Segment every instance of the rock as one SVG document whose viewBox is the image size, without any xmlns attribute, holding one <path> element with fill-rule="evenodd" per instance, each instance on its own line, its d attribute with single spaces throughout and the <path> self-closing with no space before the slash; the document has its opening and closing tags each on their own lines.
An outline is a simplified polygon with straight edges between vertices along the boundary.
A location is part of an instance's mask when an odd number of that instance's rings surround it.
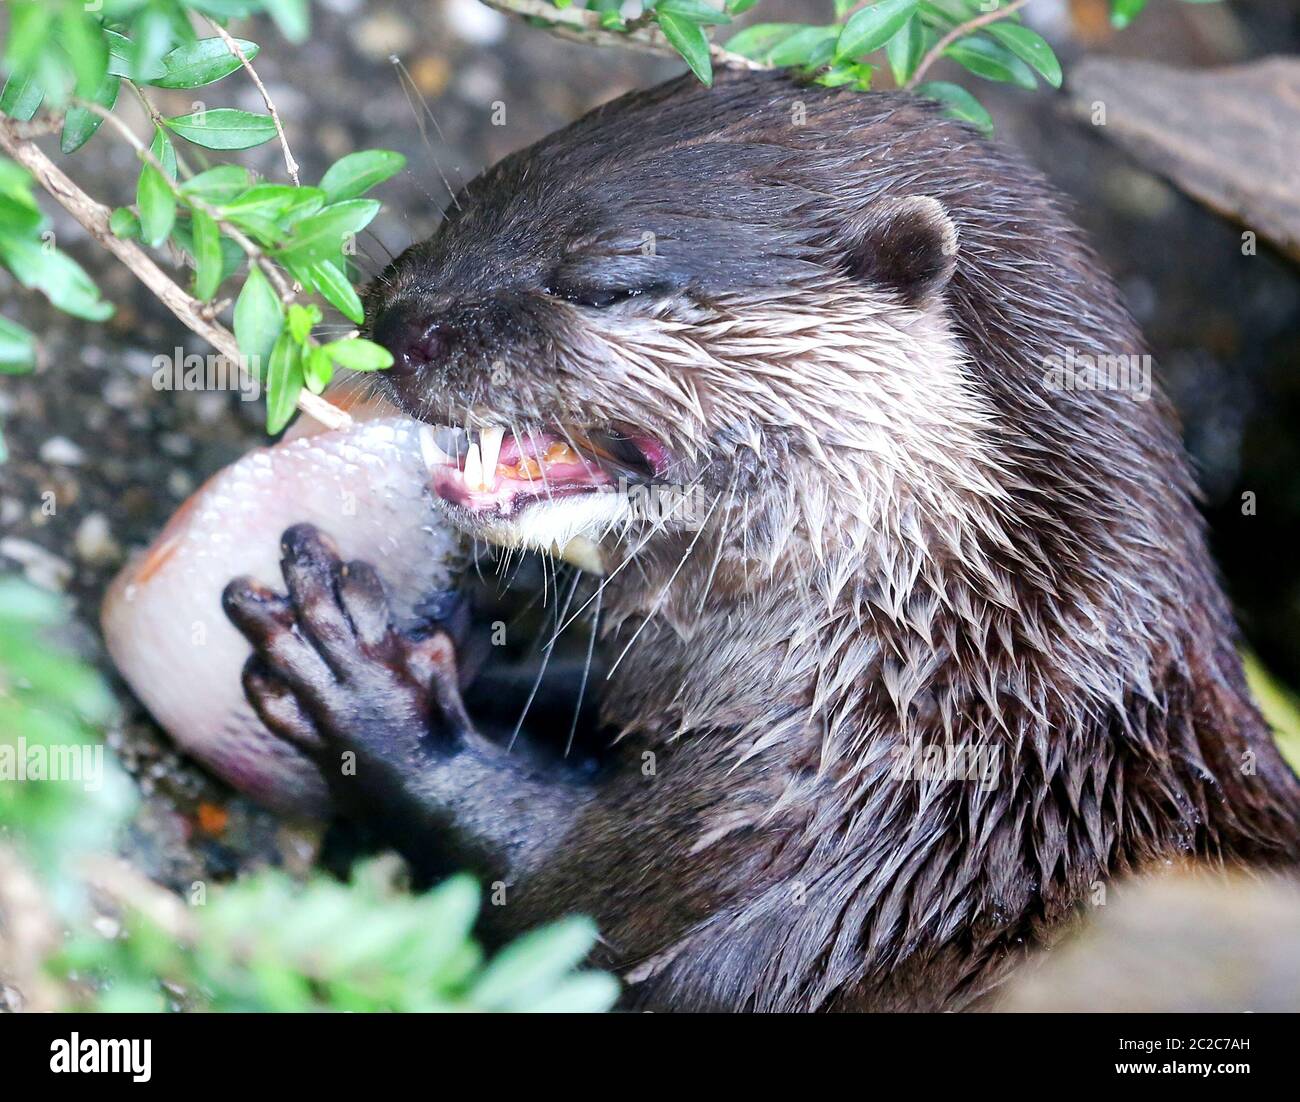
<svg viewBox="0 0 1300 1102">
<path fill-rule="evenodd" d="M 0 556 L 6 557 L 23 568 L 24 574 L 32 584 L 47 591 L 60 592 L 65 590 L 74 573 L 73 567 L 64 560 L 32 542 L 14 537 L 0 538 Z"/>
<path fill-rule="evenodd" d="M 408 49 L 416 39 L 416 35 L 410 23 L 395 12 L 380 10 L 356 23 L 353 40 L 356 49 L 365 57 L 378 61 Z"/>
<path fill-rule="evenodd" d="M 122 556 L 121 548 L 113 537 L 108 519 L 101 513 L 96 512 L 87 515 L 78 526 L 74 536 L 74 545 L 78 558 L 89 565 L 106 566 L 120 561 Z"/>
<path fill-rule="evenodd" d="M 1068 82 L 1074 109 L 1082 119 L 1093 121 L 1095 104 L 1105 105 L 1105 124 L 1093 126 L 1100 136 L 1115 142 L 1199 201 L 1269 240 L 1294 259 L 1300 260 L 1300 144 L 1294 137 L 1300 130 L 1300 59 L 1277 57 L 1243 65 L 1190 71 L 1150 62 L 1092 57 L 1075 66 Z"/>
<path fill-rule="evenodd" d="M 48 439 L 41 446 L 38 454 L 42 462 L 53 465 L 78 466 L 84 462 L 85 456 L 84 451 L 77 445 L 65 437 L 57 436 Z"/>
</svg>

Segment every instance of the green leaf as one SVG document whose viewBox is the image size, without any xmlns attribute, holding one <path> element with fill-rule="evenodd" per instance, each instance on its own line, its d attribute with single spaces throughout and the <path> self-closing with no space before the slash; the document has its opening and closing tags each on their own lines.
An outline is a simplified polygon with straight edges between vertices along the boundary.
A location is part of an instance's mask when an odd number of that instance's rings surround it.
<svg viewBox="0 0 1300 1102">
<path fill-rule="evenodd" d="M 977 75 L 993 81 L 1011 83 L 1028 90 L 1036 89 L 1037 83 L 1032 71 L 1027 65 L 1003 46 L 989 38 L 976 33 L 954 42 L 943 53 Z"/>
<path fill-rule="evenodd" d="M 325 261 L 310 266 L 308 270 L 311 284 L 318 293 L 348 319 L 359 325 L 363 323 L 365 318 L 363 305 L 355 290 L 342 271 L 333 262 Z"/>
<path fill-rule="evenodd" d="M 298 398 L 303 387 L 303 380 L 300 345 L 286 332 L 282 332 L 273 347 L 266 372 L 267 404 L 267 433 L 273 436 L 283 430 L 293 416 Z"/>
<path fill-rule="evenodd" d="M 837 26 L 814 26 L 802 24 L 772 23 L 754 25 L 733 36 L 725 45 L 726 49 L 769 64 L 782 66 L 807 63 L 815 51 L 838 38 L 841 29 Z"/>
<path fill-rule="evenodd" d="M 1037 33 L 1025 26 L 1006 22 L 989 24 L 984 30 L 999 41 L 1016 56 L 1039 72 L 1052 87 L 1059 88 L 1062 82 L 1061 66 L 1050 45 Z"/>
<path fill-rule="evenodd" d="M 28 372 L 34 369 L 36 362 L 36 341 L 35 336 L 21 326 L 4 317 L 0 317 L 0 373 L 9 374 L 19 374 Z"/>
<path fill-rule="evenodd" d="M 993 130 L 993 120 L 987 111 L 974 96 L 961 86 L 947 82 L 933 81 L 921 84 L 916 89 L 917 94 L 939 101 L 945 105 L 950 116 L 970 123 L 986 134 L 991 134 Z"/>
<path fill-rule="evenodd" d="M 333 362 L 349 370 L 363 372 L 382 370 L 391 367 L 394 361 L 391 353 L 381 346 L 363 338 L 350 338 L 326 344 L 323 348 Z"/>
<path fill-rule="evenodd" d="M 306 40 L 310 31 L 310 17 L 307 0 L 263 0 L 263 9 L 270 15 L 286 38 L 295 43 L 300 43 Z"/>
<path fill-rule="evenodd" d="M 259 12 L 261 8 L 260 0 L 186 0 L 188 6 L 222 21 L 238 18 L 246 18 Z"/>
<path fill-rule="evenodd" d="M 248 190 L 252 182 L 251 174 L 241 166 L 233 165 L 220 165 L 193 177 L 181 185 L 181 190 L 185 195 L 201 199 L 211 204 L 220 205 L 231 201 Z"/>
<path fill-rule="evenodd" d="M 287 330 L 292 339 L 300 345 L 306 343 L 315 325 L 320 323 L 323 317 L 319 308 L 314 305 L 304 306 L 296 303 L 289 306 L 287 316 Z"/>
<path fill-rule="evenodd" d="M 305 385 L 313 393 L 318 395 L 322 393 L 331 381 L 334 373 L 333 364 L 329 356 L 322 347 L 314 347 L 305 359 L 303 368 Z"/>
<path fill-rule="evenodd" d="M 103 123 L 103 117 L 85 107 L 73 106 L 66 113 L 60 141 L 61 152 L 65 154 L 74 153 L 90 139 Z M 105 77 L 103 83 L 91 100 L 107 110 L 113 110 L 119 93 L 121 78 L 110 75 Z"/>
<path fill-rule="evenodd" d="M 195 297 L 204 302 L 210 301 L 220 285 L 224 268 L 220 231 L 216 222 L 202 210 L 194 209 L 192 213 L 192 226 L 196 271 L 194 289 Z"/>
<path fill-rule="evenodd" d="M 380 204 L 372 200 L 355 199 L 332 205 L 298 222 L 290 237 L 280 250 L 281 254 L 297 263 L 309 264 L 334 259 L 344 246 L 345 242 L 371 222 L 380 209 Z"/>
<path fill-rule="evenodd" d="M 28 194 L 16 193 L 0 193 L 0 233 L 11 233 L 16 235 L 37 234 L 46 227 L 47 223 L 45 218 Z"/>
<path fill-rule="evenodd" d="M 729 15 L 701 0 L 659 0 L 654 9 L 658 15 L 668 14 L 699 25 L 717 25 L 730 23 L 731 19 Z"/>
<path fill-rule="evenodd" d="M 282 223 L 287 227 L 308 215 L 315 213 L 325 205 L 325 192 L 318 188 L 268 184 L 259 184 L 225 204 L 222 210 L 223 217 L 238 222 L 261 219 Z"/>
<path fill-rule="evenodd" d="M 38 290 L 45 295 L 54 306 L 74 316 L 92 321 L 105 321 L 113 312 L 113 305 L 101 299 L 96 285 L 80 266 L 69 257 L 37 240 L 0 236 L 0 256 L 18 281 L 26 287 Z"/>
<path fill-rule="evenodd" d="M 866 63 L 854 62 L 838 62 L 831 65 L 815 78 L 815 83 L 831 88 L 852 85 L 858 90 L 864 91 L 870 90 L 874 67 Z"/>
<path fill-rule="evenodd" d="M 399 153 L 381 150 L 368 150 L 347 155 L 332 165 L 321 180 L 320 187 L 327 203 L 334 203 L 358 197 L 379 184 L 401 172 L 406 164 L 406 158 Z"/>
<path fill-rule="evenodd" d="M 702 27 L 697 23 L 678 15 L 656 12 L 657 21 L 667 40 L 682 57 L 696 77 L 706 86 L 711 86 L 713 81 L 708 37 Z"/>
<path fill-rule="evenodd" d="M 125 240 L 138 239 L 141 233 L 141 223 L 135 213 L 127 208 L 122 207 L 114 210 L 110 217 L 109 223 L 111 231 L 118 237 Z"/>
<path fill-rule="evenodd" d="M 545 996 L 565 973 L 585 957 L 596 940 L 595 925 L 587 918 L 571 917 L 525 935 L 505 948 L 492 960 L 467 996 L 471 1004 L 490 1010 L 523 1009 L 532 1001 Z"/>
<path fill-rule="evenodd" d="M 90 18 L 87 12 L 69 6 L 62 9 L 59 27 L 59 39 L 70 61 L 75 78 L 75 89 L 78 96 L 90 98 L 101 88 L 107 74 L 108 58 L 108 49 L 97 22 Z"/>
<path fill-rule="evenodd" d="M 4 49 L 4 67 L 11 73 L 30 73 L 36 66 L 40 55 L 45 48 L 51 31 L 54 13 L 43 2 L 10 5 L 9 27 Z"/>
<path fill-rule="evenodd" d="M 612 1008 L 620 994 L 620 984 L 614 976 L 601 972 L 582 972 L 561 981 L 550 992 L 535 999 L 522 1008 L 530 1013 L 601 1013 Z"/>
<path fill-rule="evenodd" d="M 146 163 L 142 169 L 137 187 L 137 206 L 140 218 L 142 240 L 151 247 L 159 247 L 170 234 L 176 218 L 176 198 L 170 186 L 153 165 Z M 159 128 L 150 149 L 172 180 L 176 179 L 176 161 L 174 148 L 168 136 Z"/>
<path fill-rule="evenodd" d="M 726 8 L 727 12 L 734 16 L 742 14 L 755 6 L 760 0 L 726 0 Z"/>
<path fill-rule="evenodd" d="M 217 150 L 240 150 L 255 147 L 275 138 L 277 133 L 273 119 L 268 115 L 227 108 L 217 108 L 163 120 L 170 129 L 191 142 L 202 147 Z"/>
<path fill-rule="evenodd" d="M 840 31 L 837 26 L 806 26 L 772 48 L 767 55 L 770 64 L 780 67 L 821 64 L 831 60 Z"/>
<path fill-rule="evenodd" d="M 129 76 L 139 82 L 155 79 L 159 69 L 164 67 L 164 58 L 173 41 L 173 26 L 171 18 L 159 7 L 151 5 L 140 12 L 132 24 L 132 48 Z"/>
<path fill-rule="evenodd" d="M 146 83 L 162 75 L 164 71 L 161 60 L 157 60 L 147 67 L 142 69 L 137 65 L 136 46 L 128 37 L 115 31 L 105 30 L 104 35 L 109 50 L 108 71 L 112 75 L 133 79 L 140 83 Z"/>
<path fill-rule="evenodd" d="M 919 16 L 913 15 L 907 22 L 886 44 L 886 55 L 895 84 L 902 88 L 915 70 L 924 54 L 926 43 L 926 30 Z"/>
<path fill-rule="evenodd" d="M 836 48 L 836 58 L 854 58 L 878 49 L 903 28 L 918 7 L 918 0 L 879 0 L 873 4 L 854 13 L 845 24 L 840 34 Z"/>
<path fill-rule="evenodd" d="M 1128 26 L 1145 8 L 1147 0 L 1112 0 L 1111 7 L 1111 22 L 1114 27 L 1122 29 Z"/>
<path fill-rule="evenodd" d="M 39 83 L 32 79 L 11 75 L 0 92 L 0 111 L 12 118 L 22 121 L 30 121 L 39 109 L 44 97 L 44 93 Z"/>
<path fill-rule="evenodd" d="M 163 57 L 163 74 L 149 82 L 159 88 L 193 88 L 208 85 L 223 78 L 241 67 L 242 63 L 221 37 L 213 37 L 180 46 Z M 251 62 L 259 52 L 261 47 L 250 41 L 235 39 Z M 211 148 L 245 148 L 219 146 Z"/>
<path fill-rule="evenodd" d="M 234 315 L 234 329 L 238 347 L 253 375 L 261 379 L 273 348 L 284 328 L 285 317 L 283 304 L 260 267 L 252 266 L 236 303 Z"/>
<path fill-rule="evenodd" d="M 620 31 L 625 29 L 626 25 L 621 14 L 622 0 L 588 0 L 588 10 L 597 12 L 600 17 L 600 25 L 603 29 Z"/>
<path fill-rule="evenodd" d="M 724 43 L 724 49 L 756 60 L 760 60 L 768 49 L 791 36 L 804 25 L 789 23 L 755 24 L 740 31 Z"/>
</svg>

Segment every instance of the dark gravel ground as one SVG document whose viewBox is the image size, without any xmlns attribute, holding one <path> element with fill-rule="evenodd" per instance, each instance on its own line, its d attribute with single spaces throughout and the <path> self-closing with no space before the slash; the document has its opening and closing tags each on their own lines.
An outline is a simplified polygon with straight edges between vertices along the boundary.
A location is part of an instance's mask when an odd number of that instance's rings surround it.
<svg viewBox="0 0 1300 1102">
<path fill-rule="evenodd" d="M 1068 119 L 1060 97 L 981 89 L 1005 139 L 1017 144 L 1067 191 L 1151 340 L 1165 379 L 1184 414 L 1188 443 L 1202 470 L 1216 546 L 1252 642 L 1283 678 L 1300 685 L 1300 572 L 1283 550 L 1300 517 L 1300 479 L 1294 426 L 1300 403 L 1300 288 L 1294 268 L 1268 255 L 1241 257 L 1237 230 L 1199 208 Z M 158 394 L 151 387 L 154 357 L 178 347 L 203 351 L 186 330 L 65 218 L 57 217 L 58 243 L 92 271 L 119 312 L 107 326 L 83 326 L 0 281 L 0 310 L 44 336 L 43 365 L 33 377 L 0 378 L 0 412 L 12 458 L 0 470 L 0 569 L 21 569 L 40 584 L 68 591 L 76 604 L 83 652 L 112 676 L 94 626 L 103 590 L 127 554 L 150 541 L 174 509 L 207 475 L 261 441 L 262 407 L 229 394 Z M 305 180 L 315 180 L 335 158 L 358 148 L 387 147 L 407 153 L 411 169 L 379 193 L 387 207 L 366 244 L 369 267 L 430 231 L 447 196 L 441 174 L 458 184 L 505 154 L 564 124 L 601 101 L 680 71 L 673 62 L 570 44 L 505 21 L 473 0 L 320 0 L 314 41 L 295 51 L 262 26 L 239 31 L 265 45 L 258 66 L 284 116 Z M 162 881 L 179 885 L 268 861 L 303 867 L 315 857 L 319 838 L 310 827 L 283 823 L 234 796 L 174 752 L 116 680 L 125 716 L 111 738 L 146 797 L 129 847 L 134 860 Z M 1226 10 L 1156 1 L 1134 30 L 1117 39 L 1087 45 L 1174 62 L 1204 64 L 1275 52 L 1300 41 L 1300 21 L 1288 0 L 1261 0 Z M 107 203 L 130 202 L 135 168 L 129 151 L 102 133 L 74 159 L 69 171 Z M 427 141 L 390 62 L 400 54 L 438 121 Z M 260 109 L 255 91 L 237 76 L 205 91 L 216 104 Z M 284 172 L 275 145 L 253 153 L 253 165 L 274 179 Z M 1247 488 L 1259 494 L 1259 516 L 1243 518 L 1236 503 Z M 792 2 L 765 8 L 765 20 L 808 11 Z M 196 93 L 175 93 L 164 110 L 188 111 Z M 505 126 L 490 124 L 496 102 L 506 104 Z"/>
</svg>

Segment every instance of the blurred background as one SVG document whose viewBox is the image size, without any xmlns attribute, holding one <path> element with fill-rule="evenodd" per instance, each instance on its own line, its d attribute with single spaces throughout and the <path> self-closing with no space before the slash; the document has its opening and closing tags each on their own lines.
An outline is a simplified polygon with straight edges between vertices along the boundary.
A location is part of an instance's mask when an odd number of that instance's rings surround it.
<svg viewBox="0 0 1300 1102">
<path fill-rule="evenodd" d="M 1188 67 L 1216 66 L 1295 51 L 1300 43 L 1300 6 L 1293 0 L 1236 0 L 1210 5 L 1157 0 L 1123 33 L 1110 29 L 1107 0 L 1033 0 L 1025 17 L 1058 48 L 1068 91 L 1032 93 L 976 81 L 945 61 L 929 75 L 966 82 L 993 113 L 1000 140 L 1017 146 L 1064 191 L 1152 345 L 1159 373 L 1182 415 L 1185 437 L 1200 476 L 1212 541 L 1250 646 L 1282 686 L 1300 686 L 1300 558 L 1290 545 L 1300 522 L 1300 270 L 1262 244 L 1257 255 L 1242 255 L 1240 229 L 1200 206 L 1074 116 L 1069 107 L 1069 75 L 1084 55 L 1117 55 Z M 94 628 L 105 585 L 130 552 L 145 545 L 204 477 L 264 440 L 261 406 L 224 393 L 156 393 L 150 383 L 155 355 L 199 342 L 71 222 L 56 214 L 59 243 L 92 273 L 119 311 L 106 326 L 78 324 L 0 277 L 0 309 L 44 337 L 43 364 L 35 375 L 0 379 L 0 404 L 11 458 L 0 469 L 0 567 L 72 596 L 78 615 L 76 646 L 111 678 L 126 713 L 110 740 L 145 793 L 130 847 L 136 865 L 173 886 L 265 862 L 303 868 L 317 856 L 313 832 L 276 820 L 222 789 L 177 756 L 113 677 Z M 334 159 L 359 148 L 391 148 L 409 156 L 409 170 L 378 193 L 386 205 L 361 259 L 369 272 L 432 230 L 453 186 L 607 99 L 684 71 L 678 61 L 564 42 L 470 0 L 318 0 L 311 42 L 293 48 L 264 26 L 241 32 L 264 43 L 257 66 L 283 116 L 305 180 L 316 180 Z M 98 135 L 78 156 L 70 170 L 110 205 L 132 201 L 136 166 L 129 148 Z M 830 1 L 766 0 L 745 21 L 824 21 Z M 261 109 L 255 89 L 234 79 L 213 92 L 223 106 Z M 284 168 L 273 143 L 243 159 L 275 179 Z M 194 91 L 162 95 L 165 109 L 190 110 Z M 418 97 L 405 90 L 393 57 L 400 58 Z M 145 134 L 144 122 L 124 99 L 120 109 Z M 1242 515 L 1244 492 L 1255 494 L 1255 513 Z M 52 489 L 59 506 L 52 516 L 41 504 Z M 496 104 L 505 105 L 504 125 L 492 125 Z"/>
</svg>

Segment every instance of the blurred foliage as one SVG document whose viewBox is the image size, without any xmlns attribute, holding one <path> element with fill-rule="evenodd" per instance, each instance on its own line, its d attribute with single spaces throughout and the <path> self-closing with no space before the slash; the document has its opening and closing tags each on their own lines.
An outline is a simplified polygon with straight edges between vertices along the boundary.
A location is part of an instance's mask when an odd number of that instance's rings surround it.
<svg viewBox="0 0 1300 1102">
<path fill-rule="evenodd" d="M 1254 654 L 1247 652 L 1244 656 L 1245 672 L 1253 695 L 1260 709 L 1273 731 L 1280 749 L 1292 768 L 1300 773 L 1300 702 L 1265 669 Z"/>
<path fill-rule="evenodd" d="M 907 87 L 943 103 L 950 114 L 990 133 L 993 124 L 990 114 L 966 88 L 948 81 L 918 82 L 938 56 L 950 59 L 974 76 L 1033 90 L 1040 78 L 1053 87 L 1061 86 L 1062 69 L 1050 45 L 1037 32 L 1023 24 L 1019 12 L 1030 0 L 832 0 L 833 20 L 827 24 L 755 23 L 725 41 L 724 49 L 772 66 L 797 70 L 802 76 L 828 86 L 869 90 L 878 69 L 887 68 L 897 88 Z M 608 31 L 633 32 L 652 20 L 703 83 L 711 83 L 713 62 L 709 29 L 755 8 L 761 0 L 726 0 L 721 9 L 703 0 L 644 0 L 642 16 L 625 20 L 621 0 L 590 0 L 588 7 L 601 13 L 601 26 Z M 1111 0 L 1111 21 L 1118 29 L 1127 26 L 1145 7 L 1147 0 Z M 557 8 L 569 7 L 567 0 L 555 0 Z"/>
<path fill-rule="evenodd" d="M 528 934 L 486 961 L 472 934 L 481 892 L 471 877 L 457 875 L 422 896 L 402 890 L 392 862 L 380 859 L 361 867 L 348 885 L 318 873 L 302 884 L 276 870 L 263 870 L 208 893 L 199 885 L 188 906 L 142 880 L 147 899 L 118 899 L 120 930 L 106 937 L 91 905 L 82 873 L 85 861 L 103 853 L 127 825 L 136 807 L 135 787 L 106 752 L 96 780 L 14 780 L 14 754 L 33 755 L 59 746 L 103 749 L 96 732 L 113 714 L 112 700 L 98 676 L 56 644 L 66 619 L 60 600 L 17 579 L 0 577 L 0 764 L 0 844 L 11 847 L 36 873 L 69 936 L 47 966 L 66 991 L 68 1004 L 96 1010 L 599 1011 L 612 1007 L 619 990 L 616 979 L 602 972 L 575 970 L 596 942 L 591 920 L 574 916 Z M 157 917 L 160 899 L 181 917 L 171 927 Z"/>
</svg>

